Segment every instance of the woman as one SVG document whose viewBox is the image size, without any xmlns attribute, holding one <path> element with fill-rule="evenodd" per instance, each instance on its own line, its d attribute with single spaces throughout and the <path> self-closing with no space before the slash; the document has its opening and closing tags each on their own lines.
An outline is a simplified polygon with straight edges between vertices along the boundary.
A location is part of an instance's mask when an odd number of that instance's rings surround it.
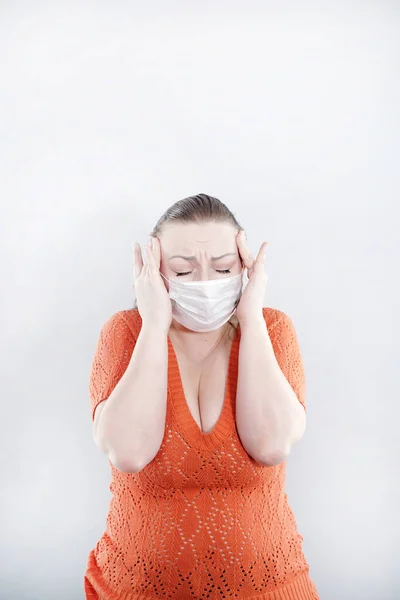
<svg viewBox="0 0 400 600">
<path fill-rule="evenodd" d="M 145 265 L 138 243 L 134 250 L 134 281 L 138 307 L 115 313 L 102 327 L 89 381 L 95 443 L 109 458 L 112 474 L 112 498 L 105 532 L 89 555 L 85 577 L 86 599 L 137 600 L 161 597 L 181 599 L 234 597 L 249 600 L 315 600 L 319 598 L 302 551 L 302 540 L 284 490 L 286 456 L 305 432 L 305 382 L 303 365 L 293 323 L 287 315 L 277 309 L 263 307 L 267 278 L 264 269 L 266 242 L 254 261 L 246 245 L 244 232 L 230 210 L 216 198 L 201 194 L 181 200 L 168 209 L 156 225 L 147 248 Z M 249 277 L 246 287 L 242 282 L 245 268 Z"/>
</svg>

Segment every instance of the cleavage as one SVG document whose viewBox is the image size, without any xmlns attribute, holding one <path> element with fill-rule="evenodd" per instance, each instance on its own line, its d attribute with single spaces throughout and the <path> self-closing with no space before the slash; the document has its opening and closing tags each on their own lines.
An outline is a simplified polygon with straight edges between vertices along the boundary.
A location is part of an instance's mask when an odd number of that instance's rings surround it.
<svg viewBox="0 0 400 600">
<path fill-rule="evenodd" d="M 192 416 L 199 428 L 204 433 L 209 433 L 215 426 L 219 420 L 224 406 L 226 386 L 226 381 L 229 365 L 229 347 L 223 346 L 217 349 L 200 364 L 195 363 L 183 356 L 178 357 L 181 378 L 187 407 Z"/>
</svg>

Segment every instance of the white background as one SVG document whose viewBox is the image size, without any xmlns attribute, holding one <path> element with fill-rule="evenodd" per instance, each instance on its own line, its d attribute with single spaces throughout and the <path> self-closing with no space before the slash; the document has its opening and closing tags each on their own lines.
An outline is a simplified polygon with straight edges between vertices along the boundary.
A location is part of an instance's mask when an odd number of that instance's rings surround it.
<svg viewBox="0 0 400 600">
<path fill-rule="evenodd" d="M 304 552 L 322 600 L 393 600 L 400 597 L 398 443 L 399 417 L 399 207 L 400 2 L 200 2 L 190 7 L 190 2 L 0 2 L 0 122 L 1 356 L 2 376 L 0 597 L 9 600 L 73 600 L 82 598 L 87 555 L 103 533 L 110 499 L 108 461 L 93 443 L 88 392 L 89 371 L 101 326 L 114 312 L 132 307 L 132 241 L 145 242 L 158 217 L 176 200 L 202 192 L 217 196 L 230 207 L 246 230 L 253 253 L 268 239 L 266 266 L 269 276 L 266 304 L 289 313 L 296 327 L 307 375 L 307 431 L 287 460 L 287 492 L 304 544 Z"/>
</svg>

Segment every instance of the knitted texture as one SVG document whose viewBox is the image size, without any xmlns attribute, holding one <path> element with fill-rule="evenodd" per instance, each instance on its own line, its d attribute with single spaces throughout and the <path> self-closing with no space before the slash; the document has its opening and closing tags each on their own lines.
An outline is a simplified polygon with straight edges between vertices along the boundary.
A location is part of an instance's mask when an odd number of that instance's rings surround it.
<svg viewBox="0 0 400 600">
<path fill-rule="evenodd" d="M 273 467 L 257 463 L 243 448 L 236 427 L 235 412 L 240 330 L 232 343 L 224 403 L 219 420 L 209 433 L 202 432 L 190 412 L 185 398 L 176 355 L 168 336 L 168 387 L 165 431 L 161 447 L 152 461 L 138 473 L 122 473 L 110 461 L 112 494 L 105 531 L 88 557 L 84 583 L 86 600 L 139 600 L 161 598 L 181 599 L 310 600 L 319 600 L 317 590 L 309 575 L 309 567 L 302 550 L 303 537 L 298 533 L 295 519 L 284 490 L 286 469 L 285 461 Z M 89 384 L 92 420 L 99 403 L 107 399 L 127 368 L 141 327 L 141 319 L 137 309 L 116 312 L 102 328 L 92 365 Z M 284 312 L 272 308 L 263 308 L 263 314 L 278 364 L 306 410 L 304 369 L 293 322 Z"/>
</svg>

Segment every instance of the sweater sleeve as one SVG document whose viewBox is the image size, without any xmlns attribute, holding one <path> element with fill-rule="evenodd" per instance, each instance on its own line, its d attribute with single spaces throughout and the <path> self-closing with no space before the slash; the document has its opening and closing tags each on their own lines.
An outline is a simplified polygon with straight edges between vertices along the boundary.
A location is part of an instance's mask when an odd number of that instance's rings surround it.
<svg viewBox="0 0 400 600">
<path fill-rule="evenodd" d="M 278 363 L 282 371 L 295 393 L 299 401 L 306 411 L 306 386 L 304 365 L 296 332 L 293 322 L 289 316 L 281 311 L 275 324 L 271 328 L 270 337 Z"/>
<path fill-rule="evenodd" d="M 95 411 L 97 407 L 102 401 L 107 399 L 123 375 L 130 361 L 135 344 L 134 336 L 121 311 L 111 316 L 106 322 L 101 329 L 91 368 L 89 380 L 89 391 L 92 421 L 94 421 Z"/>
</svg>

